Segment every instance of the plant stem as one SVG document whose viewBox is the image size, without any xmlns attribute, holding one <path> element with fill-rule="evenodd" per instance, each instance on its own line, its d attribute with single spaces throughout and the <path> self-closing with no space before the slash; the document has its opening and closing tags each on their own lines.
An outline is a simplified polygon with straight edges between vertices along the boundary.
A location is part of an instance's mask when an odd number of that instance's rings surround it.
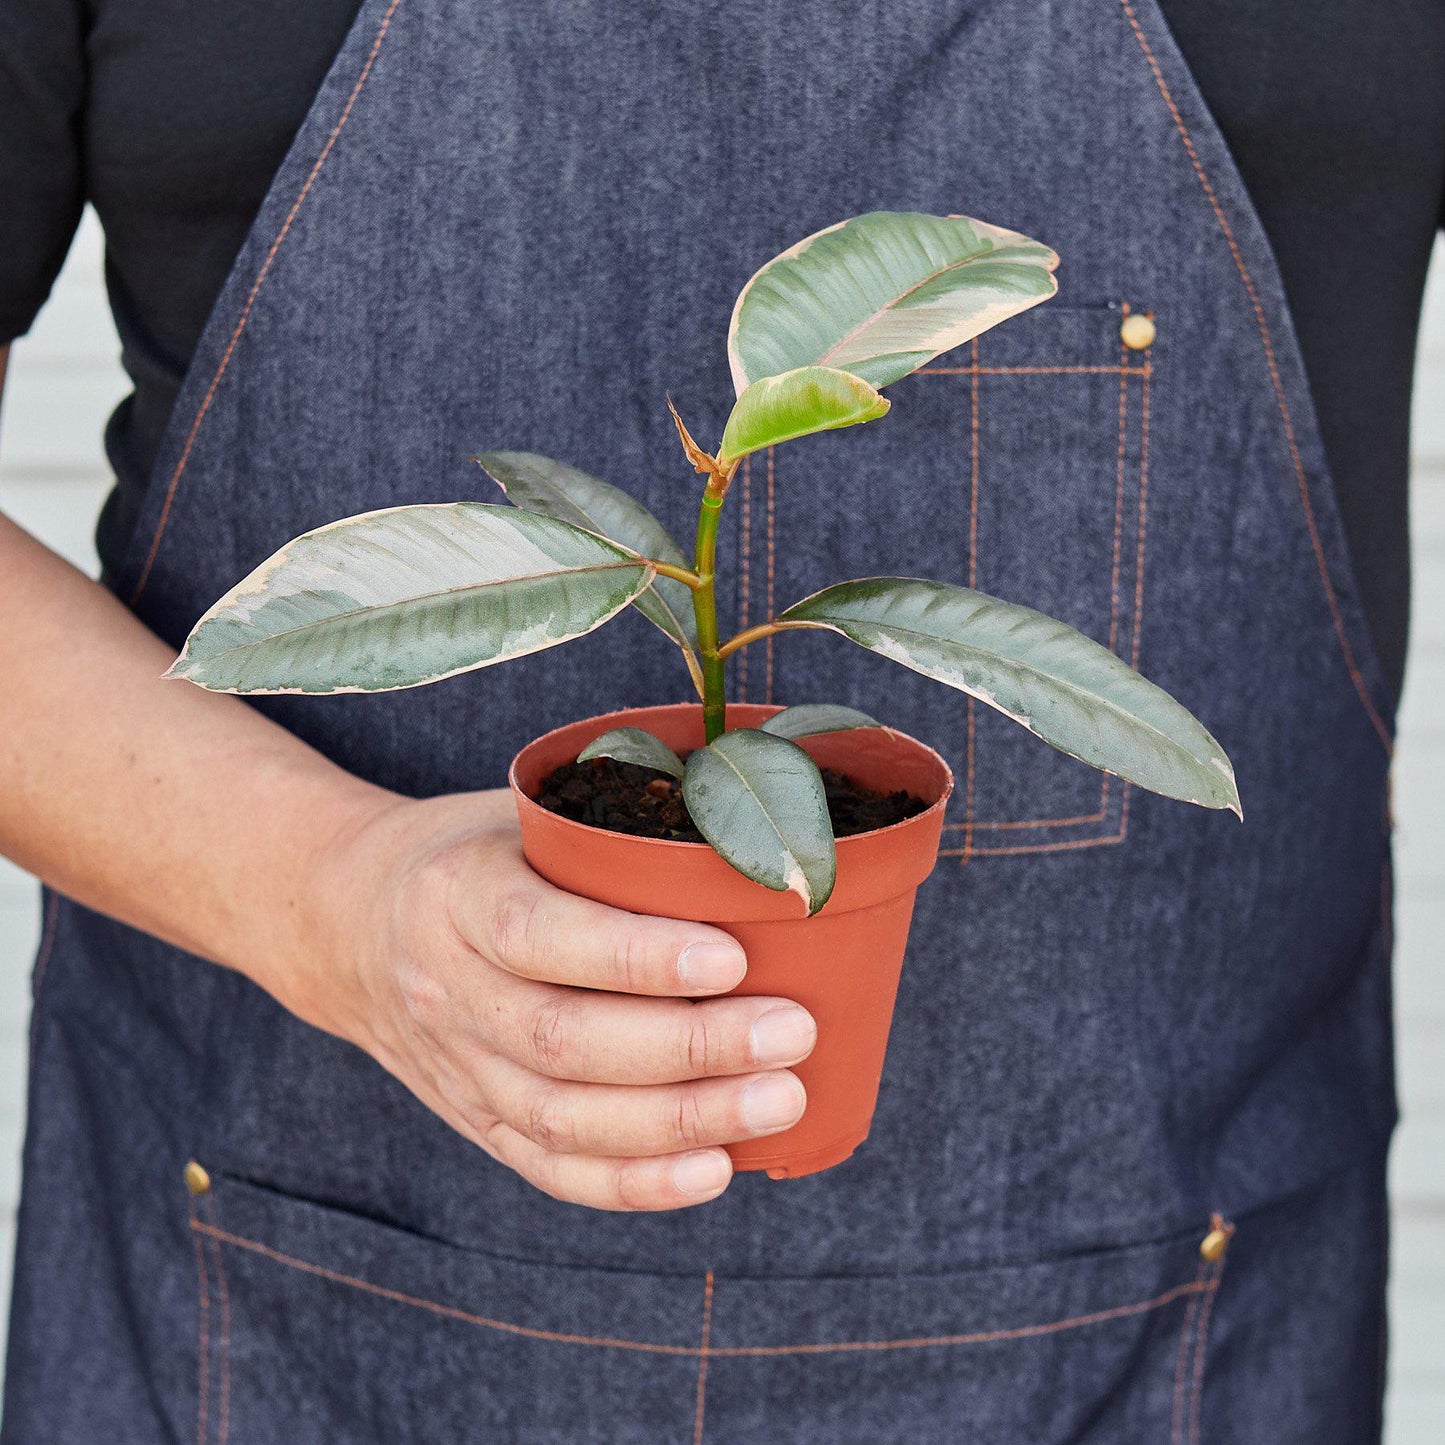
<svg viewBox="0 0 1445 1445">
<path fill-rule="evenodd" d="M 703 679 L 703 712 L 706 743 L 712 743 L 726 728 L 726 701 L 724 663 L 719 651 L 715 588 L 716 543 L 723 497 L 711 480 L 704 493 L 697 526 L 695 550 L 695 568 L 700 584 L 692 593 Z"/>
</svg>

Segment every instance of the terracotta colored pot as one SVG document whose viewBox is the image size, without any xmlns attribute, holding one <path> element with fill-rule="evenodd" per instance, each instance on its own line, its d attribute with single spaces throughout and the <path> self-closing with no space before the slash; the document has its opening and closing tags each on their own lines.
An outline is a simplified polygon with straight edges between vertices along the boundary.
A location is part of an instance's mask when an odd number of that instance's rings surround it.
<svg viewBox="0 0 1445 1445">
<path fill-rule="evenodd" d="M 837 883 L 828 904 L 810 920 L 798 895 L 768 890 L 735 872 L 706 845 L 631 837 L 566 820 L 533 802 L 543 780 L 606 730 L 629 725 L 648 728 L 681 754 L 703 744 L 701 706 L 683 704 L 618 712 L 569 725 L 538 738 L 519 753 L 510 772 L 527 860 L 539 874 L 568 891 L 633 912 L 716 924 L 737 938 L 748 956 L 748 973 L 736 993 L 791 998 L 809 1009 L 818 1024 L 814 1053 L 795 1068 L 809 1095 L 805 1114 L 795 1126 L 773 1136 L 728 1146 L 737 1170 L 766 1170 L 775 1179 L 817 1172 L 845 1160 L 867 1136 L 874 1111 L 916 889 L 934 867 L 953 774 L 937 753 L 902 733 L 872 729 L 810 737 L 800 744 L 818 761 L 879 792 L 906 789 L 930 803 L 925 812 L 895 825 L 837 842 Z M 756 726 L 777 708 L 736 703 L 728 709 L 729 726 Z"/>
</svg>

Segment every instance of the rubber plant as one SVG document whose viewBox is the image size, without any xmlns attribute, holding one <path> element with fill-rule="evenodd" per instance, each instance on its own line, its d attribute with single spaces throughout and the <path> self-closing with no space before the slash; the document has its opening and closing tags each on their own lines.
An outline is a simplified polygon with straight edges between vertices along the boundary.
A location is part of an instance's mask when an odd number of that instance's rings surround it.
<svg viewBox="0 0 1445 1445">
<path fill-rule="evenodd" d="M 727 345 L 736 398 L 715 452 L 697 444 L 674 408 L 671 413 L 687 459 L 705 480 L 690 558 L 655 517 L 623 491 L 560 461 L 525 452 L 485 451 L 476 458 L 512 504 L 408 505 L 346 518 L 292 540 L 216 603 L 198 622 L 170 673 L 210 689 L 245 694 L 366 692 L 412 687 L 549 648 L 592 631 L 633 605 L 680 649 L 702 701 L 705 744 L 683 759 L 658 737 L 635 727 L 609 730 L 580 754 L 636 763 L 677 777 L 696 828 L 729 864 L 760 885 L 801 894 L 810 915 L 825 906 L 835 881 L 835 848 L 819 768 L 795 740 L 815 733 L 881 726 L 853 708 L 815 704 L 785 709 L 753 728 L 727 728 L 726 679 L 729 659 L 763 637 L 822 628 L 994 707 L 1063 752 L 1162 795 L 1240 812 L 1233 769 L 1222 747 L 1185 708 L 1111 652 L 1066 624 L 1023 606 L 941 581 L 885 576 L 842 581 L 793 603 L 765 622 L 723 639 L 716 607 L 717 534 L 731 483 L 745 456 L 810 434 L 874 422 L 890 410 L 885 389 L 943 353 L 1054 295 L 1057 255 L 1037 240 L 966 217 L 874 211 L 817 232 L 773 259 L 746 283 L 732 313 Z"/>
</svg>

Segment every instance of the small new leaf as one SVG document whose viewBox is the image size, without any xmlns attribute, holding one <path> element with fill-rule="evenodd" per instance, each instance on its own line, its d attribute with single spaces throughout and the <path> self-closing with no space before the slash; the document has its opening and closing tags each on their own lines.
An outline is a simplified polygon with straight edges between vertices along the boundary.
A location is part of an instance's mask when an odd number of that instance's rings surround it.
<svg viewBox="0 0 1445 1445">
<path fill-rule="evenodd" d="M 801 704 L 781 710 L 761 724 L 761 730 L 774 735 L 790 739 L 864 728 L 882 729 L 883 725 L 865 713 L 844 705 L 822 704 Z"/>
<path fill-rule="evenodd" d="M 684 764 L 674 751 L 660 739 L 646 730 L 634 727 L 622 727 L 602 734 L 579 753 L 578 762 L 585 762 L 595 759 L 606 758 L 667 773 L 680 781 L 684 776 Z"/>
<path fill-rule="evenodd" d="M 815 762 L 795 743 L 758 730 L 736 728 L 688 756 L 682 791 L 693 822 L 723 859 L 748 878 L 774 891 L 794 891 L 803 899 L 810 916 L 821 909 L 833 891 L 836 875 L 836 855 L 823 782 Z"/>
<path fill-rule="evenodd" d="M 840 429 L 879 418 L 887 412 L 890 404 L 872 385 L 848 372 L 821 366 L 809 366 L 754 382 L 740 395 L 729 416 L 719 454 L 719 463 L 728 468 L 750 453 L 800 437 L 827 430 Z"/>
</svg>

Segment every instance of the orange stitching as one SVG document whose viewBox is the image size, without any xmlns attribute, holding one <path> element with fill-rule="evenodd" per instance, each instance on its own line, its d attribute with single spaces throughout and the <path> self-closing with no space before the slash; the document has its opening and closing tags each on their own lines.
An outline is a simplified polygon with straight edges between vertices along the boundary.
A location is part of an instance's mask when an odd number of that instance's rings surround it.
<svg viewBox="0 0 1445 1445">
<path fill-rule="evenodd" d="M 1055 818 L 1006 821 L 974 821 L 971 826 L 975 832 L 985 829 L 996 830 L 1014 830 L 1095 823 L 1105 820 L 1107 813 L 1108 778 L 1106 774 L 1102 791 L 1104 805 L 1096 813 L 1065 818 Z M 953 823 L 943 825 L 948 830 L 958 830 L 970 825 Z"/>
<path fill-rule="evenodd" d="M 1210 1268 L 1211 1276 L 1208 1289 L 1201 1302 L 1198 1328 L 1196 1332 L 1194 1368 L 1190 1402 L 1190 1445 L 1199 1445 L 1201 1434 L 1203 1376 L 1207 1350 L 1209 1325 L 1214 1303 L 1217 1297 L 1227 1257 L 1222 1255 Z M 1211 1229 L 1223 1229 L 1232 1240 L 1236 1227 L 1217 1213 L 1211 1217 Z"/>
<path fill-rule="evenodd" d="M 708 1363 L 714 1284 L 714 1274 L 710 1269 L 706 1274 L 696 1394 L 696 1404 L 694 1434 L 694 1445 L 702 1445 L 704 1428 L 706 1383 Z"/>
<path fill-rule="evenodd" d="M 198 1270 L 199 1292 L 198 1342 L 198 1395 L 196 1445 L 205 1445 L 208 1431 L 209 1413 L 209 1283 L 204 1254 L 204 1243 L 197 1233 L 193 1235 Z M 190 1221 L 193 1232 L 200 1228 L 193 1201 L 190 1208 Z"/>
<path fill-rule="evenodd" d="M 743 630 L 750 626 L 751 481 L 750 472 L 750 456 L 743 458 L 742 493 L 742 512 L 740 534 L 741 566 L 740 595 L 740 626 Z M 742 648 L 738 658 L 739 672 L 739 693 L 743 701 L 749 700 L 749 649 Z"/>
<path fill-rule="evenodd" d="M 1175 1381 L 1171 1409 L 1171 1445 L 1183 1445 L 1184 1407 L 1184 1396 L 1187 1362 L 1189 1358 L 1189 1347 L 1192 1341 L 1192 1328 L 1195 1322 L 1199 1301 L 1197 1296 L 1187 1304 L 1176 1357 Z M 1201 1263 L 1196 1276 L 1196 1284 L 1204 1285 L 1207 1274 L 1207 1266 Z"/>
<path fill-rule="evenodd" d="M 256 1242 L 193 1219 L 192 1229 L 305 1273 L 458 1321 L 523 1337 L 551 1342 L 619 1348 L 648 1353 L 693 1357 L 699 1353 L 696 1347 L 659 1344 L 630 1340 L 575 1335 L 536 1329 L 469 1313 L 434 1301 L 396 1291 L 289 1256 Z"/>
<path fill-rule="evenodd" d="M 1116 366 L 1112 365 L 989 367 L 971 365 L 967 367 L 946 368 L 942 367 L 925 367 L 918 370 L 917 375 L 953 376 L 960 375 L 976 376 L 985 375 L 1111 375 L 1121 371 L 1125 376 L 1142 374 L 1143 368 L 1136 366 Z"/>
<path fill-rule="evenodd" d="M 1039 853 L 1056 852 L 1118 844 L 1125 840 L 1127 833 L 1127 814 L 1128 788 L 1126 784 L 1124 795 L 1126 812 L 1119 833 L 1111 835 L 1053 843 L 1033 844 L 1004 848 L 982 848 L 975 846 L 972 851 L 972 856 L 1010 856 Z M 940 856 L 960 856 L 963 850 L 957 849 L 940 849 Z"/>
<path fill-rule="evenodd" d="M 1199 1445 L 1202 1409 L 1202 1395 L 1203 1373 L 1207 1349 L 1208 1329 L 1213 1304 L 1219 1289 L 1219 1276 L 1217 1271 L 1200 1303 L 1198 1326 L 1195 1333 L 1194 1369 L 1190 1395 L 1189 1416 L 1189 1445 Z"/>
<path fill-rule="evenodd" d="M 775 615 L 775 488 L 774 447 L 767 448 L 767 579 L 766 598 L 767 616 L 772 619 Z M 774 700 L 774 637 L 770 634 L 765 642 L 766 686 L 765 702 L 772 704 Z"/>
<path fill-rule="evenodd" d="M 792 1346 L 716 1348 L 710 1352 L 715 1357 L 754 1357 L 793 1354 L 815 1354 L 833 1352 L 868 1352 L 907 1348 L 911 1349 L 980 1344 L 1046 1336 L 1067 1330 L 1147 1313 L 1180 1299 L 1203 1292 L 1204 1288 L 1197 1281 L 1175 1287 L 1152 1299 L 1129 1305 L 1115 1307 L 1045 1324 L 1012 1329 L 933 1337 L 924 1337 L 882 1341 L 841 1342 Z"/>
<path fill-rule="evenodd" d="M 915 1337 L 876 1341 L 847 1341 L 778 1346 L 716 1347 L 707 1343 L 707 1358 L 726 1358 L 866 1352 L 979 1344 L 1038 1337 L 1151 1312 L 1180 1299 L 1204 1292 L 1198 1280 L 1172 1288 L 1154 1298 L 1038 1325 L 1011 1329 L 931 1337 Z M 192 1214 L 191 1229 L 302 1272 L 447 1318 L 519 1336 L 551 1342 L 625 1349 L 646 1353 L 699 1358 L 704 1352 L 702 1346 L 676 1346 L 623 1339 L 566 1334 L 530 1328 L 477 1315 L 430 1300 L 396 1291 L 295 1258 L 262 1244 L 204 1223 Z"/>
<path fill-rule="evenodd" d="M 130 602 L 133 607 L 144 591 L 157 556 L 176 493 L 202 424 L 247 324 L 255 302 L 269 274 L 273 262 L 350 116 L 352 109 L 367 81 L 382 47 L 392 19 L 402 0 L 391 0 L 367 58 L 342 111 L 265 257 L 223 355 L 189 431 L 179 459 L 170 479 L 150 547 Z"/>
<path fill-rule="evenodd" d="M 1151 397 L 1152 363 L 1145 362 L 1141 385 L 1140 475 L 1135 568 L 1135 584 L 1131 664 L 1137 671 L 1141 653 L 1143 613 L 1143 596 L 1147 543 L 1147 516 L 1151 428 Z M 1126 781 L 1123 786 L 1119 841 L 1126 839 L 1129 826 L 1132 786 Z"/>
<path fill-rule="evenodd" d="M 980 351 L 978 337 L 973 337 L 970 343 L 972 364 L 975 370 L 970 382 L 971 418 L 971 475 L 969 541 L 969 588 L 977 586 L 977 530 L 980 476 L 980 400 L 977 373 Z M 976 699 L 970 694 L 967 700 L 966 779 L 963 863 L 967 864 L 972 851 L 976 760 Z"/>
<path fill-rule="evenodd" d="M 1122 531 L 1122 520 L 1125 467 L 1128 376 L 1121 368 L 1119 391 L 1116 492 L 1111 579 L 1111 609 L 1108 647 L 1110 651 L 1116 651 Z M 1124 348 L 1120 342 L 1121 357 Z M 1129 312 L 1125 306 L 1125 316 Z"/>
<path fill-rule="evenodd" d="M 1226 215 L 1198 155 L 1191 136 L 1129 0 L 1120 0 L 1126 17 L 1168 109 L 1225 238 L 1252 305 L 1289 450 L 1308 531 L 1335 630 L 1351 681 L 1388 755 L 1394 751 L 1388 727 L 1376 709 L 1353 654 L 1317 526 L 1303 462 L 1264 310 L 1252 277 Z"/>
<path fill-rule="evenodd" d="M 1142 629 L 1144 572 L 1146 551 L 1149 449 L 1151 419 L 1150 402 L 1151 370 L 1146 364 L 1141 385 L 1141 450 L 1138 518 L 1136 542 L 1136 565 L 1133 636 L 1131 654 L 1131 665 L 1137 670 L 1139 661 Z"/>
<path fill-rule="evenodd" d="M 1132 784 L 1125 782 L 1122 789 L 1122 803 L 1120 831 L 1117 841 L 1122 842 L 1127 836 L 1130 817 L 1130 809 L 1132 793 Z"/>
<path fill-rule="evenodd" d="M 219 1345 L 220 1375 L 219 1411 L 217 1445 L 227 1445 L 229 1430 L 230 1380 L 230 1334 L 231 1320 L 228 1282 L 219 1241 L 213 1240 L 221 1313 L 221 1332 Z M 207 1194 L 206 1205 L 212 1221 L 216 1223 L 216 1208 L 213 1194 Z"/>
</svg>

